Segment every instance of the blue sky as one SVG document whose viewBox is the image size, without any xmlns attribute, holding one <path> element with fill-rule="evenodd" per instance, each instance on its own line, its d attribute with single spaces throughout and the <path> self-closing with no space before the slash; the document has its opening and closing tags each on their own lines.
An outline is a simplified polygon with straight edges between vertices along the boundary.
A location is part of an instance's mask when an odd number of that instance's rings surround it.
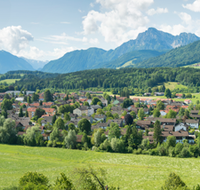
<svg viewBox="0 0 200 190">
<path fill-rule="evenodd" d="M 170 0 L 166 1 L 162 0 L 77 0 L 8 0 L 0 0 L 0 48 L 13 54 L 31 59 L 42 60 L 49 60 L 56 59 L 62 56 L 67 52 L 79 49 L 86 49 L 90 47 L 99 47 L 107 50 L 112 49 L 131 39 L 135 39 L 139 33 L 143 32 L 150 27 L 154 27 L 160 30 L 176 35 L 182 32 L 190 32 L 200 36 L 200 0 Z"/>
</svg>

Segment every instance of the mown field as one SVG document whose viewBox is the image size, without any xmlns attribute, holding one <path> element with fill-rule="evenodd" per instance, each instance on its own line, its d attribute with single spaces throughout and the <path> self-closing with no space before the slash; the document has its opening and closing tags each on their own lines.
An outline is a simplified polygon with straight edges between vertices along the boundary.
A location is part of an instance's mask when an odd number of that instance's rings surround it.
<svg viewBox="0 0 200 190">
<path fill-rule="evenodd" d="M 60 172 L 64 172 L 75 182 L 76 177 L 73 172 L 74 168 L 93 166 L 94 168 L 101 167 L 105 169 L 108 174 L 107 178 L 108 184 L 112 184 L 119 187 L 123 190 L 130 190 L 134 189 L 139 190 L 143 189 L 148 190 L 160 189 L 170 172 L 176 172 L 190 188 L 192 187 L 200 182 L 200 158 L 190 158 L 186 159 L 176 158 L 141 155 L 128 154 L 100 153 L 89 151 L 70 150 L 58 148 L 34 147 L 0 145 L 0 188 L 2 189 L 11 185 L 17 185 L 19 179 L 26 171 L 37 171 L 42 173 L 49 177 L 50 181 L 54 181 Z"/>
<path fill-rule="evenodd" d="M 8 84 L 12 84 L 16 82 L 14 81 L 19 81 L 21 79 L 6 79 L 4 80 L 0 80 L 0 83 L 2 83 L 6 82 Z"/>
</svg>

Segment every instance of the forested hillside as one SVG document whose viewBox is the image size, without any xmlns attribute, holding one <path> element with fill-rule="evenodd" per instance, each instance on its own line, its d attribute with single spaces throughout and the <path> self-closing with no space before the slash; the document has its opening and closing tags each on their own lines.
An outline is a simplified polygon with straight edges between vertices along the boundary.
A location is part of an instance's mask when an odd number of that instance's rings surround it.
<svg viewBox="0 0 200 190">
<path fill-rule="evenodd" d="M 19 81 L 17 81 L 15 85 L 16 85 L 20 88 L 18 89 L 25 88 L 28 90 L 32 90 L 48 88 L 61 89 L 84 89 L 94 87 L 102 88 L 106 89 L 111 88 L 121 88 L 128 87 L 132 89 L 135 88 L 141 89 L 145 89 L 145 90 L 149 87 L 154 87 L 161 84 L 165 82 L 178 82 L 184 85 L 188 86 L 195 87 L 195 88 L 200 86 L 200 70 L 195 69 L 191 68 L 154 68 L 144 69 L 128 68 L 123 69 L 117 69 L 119 70 L 111 69 L 101 69 L 81 71 L 67 74 L 61 74 L 54 78 L 50 78 L 42 79 L 35 75 L 35 76 L 31 74 L 27 77 L 25 77 Z"/>
<path fill-rule="evenodd" d="M 145 61 L 138 64 L 137 67 L 141 68 L 160 67 L 179 67 L 189 65 L 200 62 L 200 41 L 197 41 L 195 42 L 185 46 L 174 49 L 170 51 L 163 55 L 161 55 L 157 57 L 151 58 Z"/>
</svg>

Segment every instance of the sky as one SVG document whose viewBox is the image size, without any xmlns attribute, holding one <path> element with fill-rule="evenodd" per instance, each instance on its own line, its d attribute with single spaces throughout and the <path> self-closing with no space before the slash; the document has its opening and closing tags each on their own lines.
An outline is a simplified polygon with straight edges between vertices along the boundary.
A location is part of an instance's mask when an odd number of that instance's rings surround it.
<svg viewBox="0 0 200 190">
<path fill-rule="evenodd" d="M 200 0 L 111 0 L 25 0 L 0 0 L 0 50 L 4 50 L 20 57 L 25 57 L 29 59 L 42 60 L 53 60 L 62 57 L 65 53 L 76 50 L 85 49 L 92 47 L 97 47 L 107 50 L 114 49 L 123 43 L 133 39 L 137 38 L 138 34 L 145 31 L 150 27 L 154 27 L 165 32 L 170 33 L 174 35 L 178 35 L 183 32 L 193 33 L 200 37 Z"/>
</svg>

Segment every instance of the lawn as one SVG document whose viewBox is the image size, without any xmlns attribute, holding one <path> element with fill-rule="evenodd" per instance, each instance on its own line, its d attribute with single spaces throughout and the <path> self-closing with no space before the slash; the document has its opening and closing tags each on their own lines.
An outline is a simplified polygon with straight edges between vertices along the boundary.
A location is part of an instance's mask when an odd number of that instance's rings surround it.
<svg viewBox="0 0 200 190">
<path fill-rule="evenodd" d="M 189 187 L 198 184 L 200 180 L 200 158 L 190 158 L 186 159 L 176 158 L 141 155 L 125 154 L 103 153 L 88 151 L 70 150 L 58 148 L 34 147 L 0 145 L 0 188 L 7 187 L 11 185 L 17 185 L 19 179 L 26 171 L 37 171 L 46 175 L 52 181 L 62 172 L 66 173 L 73 181 L 76 179 L 72 171 L 77 167 L 86 167 L 89 165 L 95 167 L 103 167 L 108 173 L 107 179 L 109 183 L 117 186 L 119 185 L 122 190 L 142 189 L 146 190 L 159 189 L 162 185 L 170 172 L 176 172 Z"/>
<path fill-rule="evenodd" d="M 182 85 L 176 82 L 167 82 L 169 83 L 164 83 L 165 87 L 165 88 L 169 88 L 170 90 L 179 89 L 177 88 L 182 89 L 184 88 L 187 89 L 187 86 Z"/>
<path fill-rule="evenodd" d="M 0 80 L 0 83 L 2 83 L 6 82 L 8 84 L 12 84 L 16 82 L 14 81 L 19 81 L 21 79 L 6 79 L 4 80 Z"/>
</svg>

